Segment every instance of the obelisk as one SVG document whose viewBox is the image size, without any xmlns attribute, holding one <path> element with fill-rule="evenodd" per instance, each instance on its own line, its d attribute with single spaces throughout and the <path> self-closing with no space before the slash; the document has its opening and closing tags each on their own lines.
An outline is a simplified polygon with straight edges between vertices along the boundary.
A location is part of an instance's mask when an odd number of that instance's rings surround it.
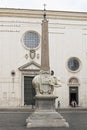
<svg viewBox="0 0 87 130">
<path fill-rule="evenodd" d="M 41 67 L 40 74 L 34 77 L 33 82 L 32 82 L 36 92 L 35 99 L 35 104 L 36 108 L 34 112 L 28 117 L 26 121 L 27 125 L 27 128 L 38 127 L 66 127 L 70 126 L 68 124 L 59 113 L 55 111 L 55 99 L 57 98 L 53 93 L 54 87 L 60 87 L 61 83 L 60 82 L 55 76 L 51 76 L 50 72 L 49 57 L 49 52 L 48 31 L 48 22 L 46 18 L 46 10 L 44 7 L 44 16 L 42 22 L 42 37 L 41 54 Z"/>
<path fill-rule="evenodd" d="M 46 14 L 45 3 L 44 6 L 44 13 L 43 17 L 44 15 L 42 22 L 42 38 L 41 51 L 41 70 L 46 71 L 50 71 L 49 60 L 49 44 L 48 31 L 48 22 L 46 18 Z"/>
</svg>

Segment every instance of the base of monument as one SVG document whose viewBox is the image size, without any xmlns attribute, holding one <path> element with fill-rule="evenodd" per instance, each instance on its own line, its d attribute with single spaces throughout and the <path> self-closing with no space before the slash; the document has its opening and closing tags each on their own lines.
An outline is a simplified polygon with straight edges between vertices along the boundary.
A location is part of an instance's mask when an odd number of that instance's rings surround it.
<svg viewBox="0 0 87 130">
<path fill-rule="evenodd" d="M 64 120 L 66 119 L 62 119 L 64 118 L 58 113 L 54 111 L 49 111 L 51 112 L 47 111 L 42 111 L 38 112 L 40 111 L 36 112 L 36 111 L 30 116 L 32 117 L 28 117 L 27 121 L 26 119 L 27 124 L 27 128 L 38 127 L 69 127 L 69 124 Z"/>
<path fill-rule="evenodd" d="M 36 108 L 35 112 L 32 113 L 30 117 L 29 116 L 27 120 L 26 118 L 27 128 L 38 127 L 69 127 L 69 125 L 66 121 L 59 113 L 55 111 L 55 105 L 54 107 L 55 101 L 55 99 L 58 97 L 51 95 L 52 96 L 48 96 L 44 95 L 46 96 L 38 96 L 34 97 L 36 98 Z"/>
</svg>

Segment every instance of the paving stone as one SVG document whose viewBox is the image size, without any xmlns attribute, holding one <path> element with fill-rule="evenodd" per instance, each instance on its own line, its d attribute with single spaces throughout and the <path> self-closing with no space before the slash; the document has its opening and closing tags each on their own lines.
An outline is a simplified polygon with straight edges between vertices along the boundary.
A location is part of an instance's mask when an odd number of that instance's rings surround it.
<svg viewBox="0 0 87 130">
<path fill-rule="evenodd" d="M 13 112 L 13 114 L 11 110 L 11 114 L 9 110 L 9 112 L 5 113 L 7 112 L 0 112 L 0 130 L 28 130 L 25 125 L 26 125 L 26 121 L 27 117 L 32 113 L 25 112 L 27 111 L 20 112 L 19 111 L 17 112 Z M 46 128 L 48 127 L 42 128 L 29 128 L 29 130 L 49 130 L 47 129 L 54 130 L 87 130 L 87 111 L 77 111 L 79 112 L 75 111 L 77 112 L 73 111 L 62 111 L 60 110 L 61 115 L 67 120 L 69 124 L 69 128 Z"/>
</svg>

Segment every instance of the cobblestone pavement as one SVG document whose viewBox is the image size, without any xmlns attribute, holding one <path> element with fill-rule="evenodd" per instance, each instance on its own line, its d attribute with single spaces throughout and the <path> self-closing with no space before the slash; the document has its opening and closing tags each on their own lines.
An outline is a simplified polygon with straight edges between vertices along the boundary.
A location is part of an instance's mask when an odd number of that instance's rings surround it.
<svg viewBox="0 0 87 130">
<path fill-rule="evenodd" d="M 0 111 L 0 130 L 28 130 L 25 125 L 27 123 L 25 122 L 27 118 L 31 113 L 32 112 L 24 111 L 20 112 L 22 111 Z M 69 128 L 30 128 L 29 130 L 49 130 L 47 129 L 54 130 L 87 130 L 87 111 L 62 111 L 60 110 L 61 115 L 67 120 L 69 124 Z"/>
</svg>

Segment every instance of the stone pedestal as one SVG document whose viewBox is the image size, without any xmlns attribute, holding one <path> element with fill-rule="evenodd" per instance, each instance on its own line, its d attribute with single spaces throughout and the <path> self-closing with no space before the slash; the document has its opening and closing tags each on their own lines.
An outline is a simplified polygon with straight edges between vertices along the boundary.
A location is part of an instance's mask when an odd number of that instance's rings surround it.
<svg viewBox="0 0 87 130">
<path fill-rule="evenodd" d="M 51 111 L 55 110 L 55 100 L 57 97 L 53 95 L 39 95 L 35 97 L 36 101 L 36 110 L 40 111 L 45 110 Z"/>
<path fill-rule="evenodd" d="M 58 97 L 51 95 L 46 95 L 48 96 L 44 95 L 46 96 L 42 95 L 44 96 L 40 95 L 42 96 L 38 96 L 34 97 L 36 98 L 36 109 L 34 113 L 32 113 L 30 117 L 28 117 L 27 121 L 26 119 L 27 127 L 27 128 L 36 127 L 66 127 L 70 126 L 68 124 L 59 113 L 55 111 L 55 99 Z"/>
</svg>

